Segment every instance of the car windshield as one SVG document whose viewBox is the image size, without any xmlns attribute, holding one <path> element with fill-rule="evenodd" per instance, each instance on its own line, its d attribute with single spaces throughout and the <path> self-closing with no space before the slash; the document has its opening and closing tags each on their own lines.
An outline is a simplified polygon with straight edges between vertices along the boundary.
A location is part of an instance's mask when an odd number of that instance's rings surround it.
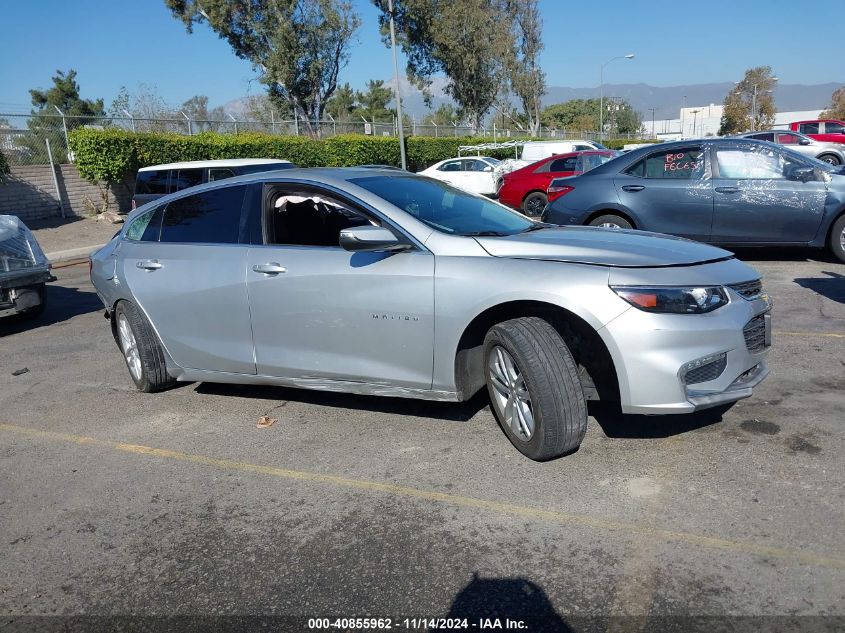
<svg viewBox="0 0 845 633">
<path fill-rule="evenodd" d="M 608 148 L 602 144 L 598 142 L 594 141 L 592 141 L 593 146 L 600 150 L 607 150 Z"/>
<path fill-rule="evenodd" d="M 437 180 L 424 177 L 410 176 L 378 176 L 349 179 L 352 183 L 383 199 L 408 213 L 420 221 L 441 232 L 457 235 L 481 235 L 498 236 L 511 235 L 532 229 L 536 223 L 496 202 L 467 192 Z"/>
<path fill-rule="evenodd" d="M 499 164 L 501 161 L 498 159 L 492 157 L 488 157 L 484 156 L 486 157 L 481 157 L 483 160 L 494 166 Z"/>
</svg>

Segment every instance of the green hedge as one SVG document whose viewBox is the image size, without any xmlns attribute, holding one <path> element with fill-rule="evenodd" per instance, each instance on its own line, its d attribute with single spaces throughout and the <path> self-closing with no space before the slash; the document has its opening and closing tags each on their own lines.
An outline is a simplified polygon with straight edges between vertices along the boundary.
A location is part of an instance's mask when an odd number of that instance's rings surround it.
<svg viewBox="0 0 845 633">
<path fill-rule="evenodd" d="M 283 136 L 255 133 L 232 135 L 209 132 L 191 136 L 163 133 L 134 133 L 118 130 L 101 130 L 81 128 L 71 132 L 69 142 L 75 163 L 81 175 L 88 180 L 112 183 L 133 175 L 139 167 L 181 161 L 233 158 L 273 158 L 289 160 L 301 167 L 328 166 L 351 166 L 363 164 L 384 164 L 398 166 L 400 162 L 399 143 L 395 137 L 380 137 L 360 135 L 341 135 L 322 140 L 291 136 Z M 427 137 L 410 137 L 405 140 L 409 169 L 418 170 L 441 160 L 457 156 L 459 146 L 487 142 L 492 139 L 460 137 L 431 138 Z M 502 150 L 488 154 L 502 159 L 513 156 L 513 150 Z"/>
</svg>

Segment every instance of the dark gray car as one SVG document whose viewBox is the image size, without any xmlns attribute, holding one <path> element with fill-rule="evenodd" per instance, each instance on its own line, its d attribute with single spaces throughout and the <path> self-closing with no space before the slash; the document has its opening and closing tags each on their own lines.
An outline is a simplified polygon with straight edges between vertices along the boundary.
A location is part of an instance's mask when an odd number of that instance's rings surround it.
<svg viewBox="0 0 845 633">
<path fill-rule="evenodd" d="M 701 241 L 737 246 L 798 245 L 829 248 L 840 260 L 845 261 L 845 171 L 771 143 L 742 139 L 707 139 L 667 143 L 638 149 L 606 163 L 582 175 L 553 181 L 549 189 L 559 196 L 545 208 L 543 220 L 555 224 L 581 224 L 611 228 L 631 228 L 672 234 Z"/>
</svg>

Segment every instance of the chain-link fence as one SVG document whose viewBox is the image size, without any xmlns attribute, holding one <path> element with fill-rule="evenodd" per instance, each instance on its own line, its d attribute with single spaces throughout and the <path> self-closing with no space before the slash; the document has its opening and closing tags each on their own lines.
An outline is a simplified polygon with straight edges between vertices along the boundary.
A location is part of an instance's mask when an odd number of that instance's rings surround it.
<svg viewBox="0 0 845 633">
<path fill-rule="evenodd" d="M 185 116 L 181 118 L 99 117 L 64 116 L 57 114 L 0 114 L 0 148 L 11 166 L 40 165 L 52 163 L 58 164 L 70 161 L 67 143 L 68 133 L 79 127 L 102 129 L 118 129 L 134 132 L 167 132 L 189 135 L 210 131 L 227 134 L 258 132 L 272 134 L 329 137 L 334 135 L 351 133 L 390 137 L 398 135 L 396 118 L 390 121 L 360 120 L 322 120 L 315 124 L 298 119 L 264 121 L 237 119 L 231 116 L 223 120 L 195 120 Z M 405 136 L 448 137 L 484 137 L 502 141 L 530 137 L 529 131 L 520 127 L 498 127 L 494 125 L 478 128 L 456 124 L 439 125 L 433 122 L 422 123 L 412 119 L 404 125 Z M 536 137 L 548 139 L 598 139 L 598 132 L 557 129 L 542 127 Z M 625 138 L 624 134 L 613 138 Z"/>
</svg>

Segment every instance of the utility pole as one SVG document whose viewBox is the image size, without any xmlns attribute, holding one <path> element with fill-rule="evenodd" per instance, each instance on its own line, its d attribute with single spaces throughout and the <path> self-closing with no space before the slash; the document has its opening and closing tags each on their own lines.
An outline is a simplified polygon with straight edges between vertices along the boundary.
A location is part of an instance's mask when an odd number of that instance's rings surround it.
<svg viewBox="0 0 845 633">
<path fill-rule="evenodd" d="M 390 15 L 390 27 L 391 43 L 394 71 L 395 95 L 398 119 L 398 131 L 400 151 L 401 169 L 406 170 L 407 168 L 404 142 L 404 136 L 399 79 L 395 37 L 394 16 L 394 9 L 393 0 L 388 0 L 388 7 Z"/>
<path fill-rule="evenodd" d="M 655 125 L 655 114 L 656 108 L 652 107 L 653 108 L 648 108 L 652 113 L 652 134 L 653 138 L 657 138 L 657 135 Z"/>
</svg>

